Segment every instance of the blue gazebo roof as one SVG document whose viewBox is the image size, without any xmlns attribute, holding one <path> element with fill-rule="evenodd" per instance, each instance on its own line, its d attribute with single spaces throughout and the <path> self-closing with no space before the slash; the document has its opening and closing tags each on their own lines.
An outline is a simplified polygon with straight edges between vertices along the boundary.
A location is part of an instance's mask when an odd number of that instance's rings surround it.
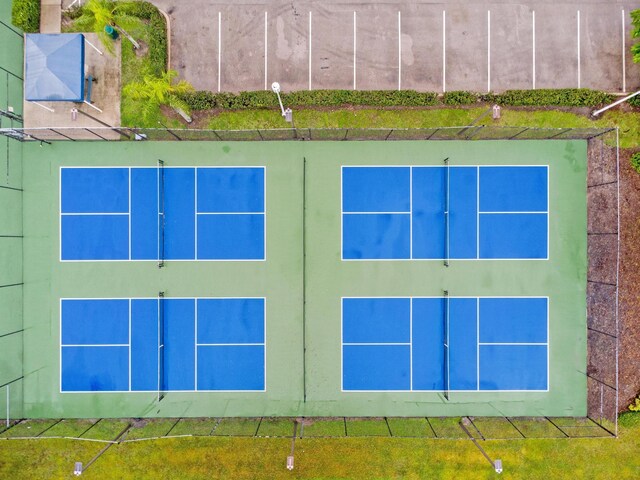
<svg viewBox="0 0 640 480">
<path fill-rule="evenodd" d="M 85 59 L 84 38 L 83 34 L 27 34 L 25 42 L 25 100 L 30 101 L 65 101 L 82 102 L 84 98 L 84 63 Z"/>
</svg>

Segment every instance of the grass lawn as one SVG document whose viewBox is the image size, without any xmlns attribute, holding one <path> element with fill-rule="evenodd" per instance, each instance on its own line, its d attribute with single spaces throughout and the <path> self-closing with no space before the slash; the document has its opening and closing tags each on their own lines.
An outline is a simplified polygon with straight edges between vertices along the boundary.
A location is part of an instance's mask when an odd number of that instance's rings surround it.
<svg viewBox="0 0 640 480">
<path fill-rule="evenodd" d="M 623 414 L 621 418 L 620 436 L 616 439 L 610 438 L 495 440 L 480 442 L 491 457 L 503 459 L 504 471 L 499 478 L 472 443 L 463 439 L 399 438 L 304 438 L 296 440 L 295 469 L 289 473 L 284 467 L 291 443 L 289 438 L 189 437 L 125 443 L 113 446 L 83 474 L 82 479 L 131 479 L 164 478 L 194 479 L 205 478 L 244 479 L 303 478 L 330 479 L 357 478 L 400 478 L 415 479 L 432 478 L 481 479 L 490 478 L 521 479 L 636 479 L 640 470 L 640 414 Z M 70 478 L 74 461 L 88 462 L 105 444 L 58 439 L 42 440 L 0 440 L 0 478 Z M 565 428 L 590 428 L 576 426 Z"/>
<path fill-rule="evenodd" d="M 327 110 L 323 109 L 299 109 L 294 112 L 295 126 L 299 128 L 426 128 L 468 125 L 486 112 L 486 107 L 473 108 L 390 109 L 351 108 Z M 640 146 L 640 113 L 616 110 L 605 113 L 601 118 L 594 120 L 585 115 L 555 110 L 534 110 L 512 109 L 504 107 L 500 121 L 493 121 L 490 116 L 483 118 L 477 123 L 489 125 L 555 128 L 599 128 L 620 127 L 620 147 L 627 148 Z M 210 129 L 225 130 L 286 128 L 291 126 L 283 120 L 276 110 L 251 110 L 225 111 L 209 118 L 205 126 Z"/>
</svg>

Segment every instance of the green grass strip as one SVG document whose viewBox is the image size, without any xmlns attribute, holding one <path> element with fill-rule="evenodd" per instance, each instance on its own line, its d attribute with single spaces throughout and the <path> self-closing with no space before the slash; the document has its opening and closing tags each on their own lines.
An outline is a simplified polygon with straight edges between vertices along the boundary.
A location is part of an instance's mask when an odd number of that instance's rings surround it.
<svg viewBox="0 0 640 480">
<path fill-rule="evenodd" d="M 346 418 L 346 424 L 347 436 L 351 437 L 364 436 L 379 436 L 381 437 L 390 436 L 389 428 L 384 418 Z"/>
<path fill-rule="evenodd" d="M 317 419 L 305 419 L 305 424 L 303 430 L 303 437 L 345 437 L 345 424 L 344 419 L 322 418 Z"/>
<path fill-rule="evenodd" d="M 293 434 L 293 430 L 294 426 L 293 419 L 289 418 L 263 418 L 257 433 L 257 436 L 264 437 L 291 437 Z"/>
<path fill-rule="evenodd" d="M 176 423 L 178 419 L 149 419 L 136 422 L 129 430 L 125 439 L 126 441 L 147 438 L 152 438 L 165 436 L 172 428 Z"/>
<path fill-rule="evenodd" d="M 114 440 L 117 436 L 127 425 L 129 421 L 121 419 L 100 419 L 95 425 L 83 434 L 80 438 L 98 440 L 110 441 Z"/>
<path fill-rule="evenodd" d="M 387 421 L 394 437 L 409 437 L 432 438 L 435 436 L 433 431 L 426 419 L 427 418 L 388 418 Z"/>
<path fill-rule="evenodd" d="M 170 432 L 170 436 L 184 435 L 203 436 L 209 435 L 216 426 L 218 420 L 214 418 L 182 418 Z"/>
<path fill-rule="evenodd" d="M 214 436 L 254 436 L 258 428 L 260 422 L 260 418 L 222 418 L 211 434 Z"/>
<path fill-rule="evenodd" d="M 25 420 L 10 428 L 1 434 L 0 433 L 0 438 L 8 438 L 37 437 L 59 421 L 56 419 L 48 419 L 44 420 Z"/>
<path fill-rule="evenodd" d="M 449 438 L 453 439 L 464 438 L 469 438 L 459 425 L 460 417 L 429 417 L 428 419 L 438 438 Z"/>
<path fill-rule="evenodd" d="M 89 419 L 64 419 L 40 435 L 43 437 L 71 437 L 73 438 L 78 437 L 94 425 L 97 420 Z"/>
</svg>

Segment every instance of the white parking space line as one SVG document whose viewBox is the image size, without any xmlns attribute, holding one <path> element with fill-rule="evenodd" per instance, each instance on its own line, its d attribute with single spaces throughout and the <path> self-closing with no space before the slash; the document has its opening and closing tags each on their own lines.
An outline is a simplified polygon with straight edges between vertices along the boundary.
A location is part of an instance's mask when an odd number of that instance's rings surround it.
<svg viewBox="0 0 640 480">
<path fill-rule="evenodd" d="M 353 15 L 353 89 L 356 90 L 356 13 L 354 10 Z"/>
<path fill-rule="evenodd" d="M 536 29 L 535 10 L 532 13 L 532 48 L 533 46 L 532 53 L 533 51 L 532 60 L 532 89 L 536 90 Z"/>
<path fill-rule="evenodd" d="M 268 82 L 267 78 L 268 74 L 268 66 L 267 62 L 268 58 L 268 46 L 267 37 L 268 17 L 268 13 L 269 12 L 265 11 L 264 30 L 264 46 L 265 50 L 264 57 L 264 89 L 267 90 L 268 88 Z"/>
<path fill-rule="evenodd" d="M 312 13 L 310 10 L 309 15 L 309 29 L 308 27 L 309 35 L 309 41 L 308 39 L 309 48 L 308 71 L 309 69 L 308 78 L 308 89 L 311 90 L 312 88 Z"/>
<path fill-rule="evenodd" d="M 581 54 L 580 31 L 580 9 L 577 12 L 577 76 L 578 74 L 577 82 L 578 88 L 581 88 Z"/>
<path fill-rule="evenodd" d="M 402 12 L 398 11 L 398 66 L 398 90 L 401 90 L 402 65 L 402 47 L 401 42 L 402 44 L 401 23 L 401 13 Z"/>
<path fill-rule="evenodd" d="M 442 17 L 442 39 L 443 57 L 442 55 L 443 60 L 442 71 L 443 71 L 442 84 L 442 91 L 446 93 L 446 11 L 443 10 Z"/>
<path fill-rule="evenodd" d="M 623 8 L 621 12 L 622 20 L 621 28 L 622 32 L 622 92 L 625 93 L 627 92 L 626 87 L 626 41 L 625 34 L 626 36 L 625 27 L 625 11 Z"/>
<path fill-rule="evenodd" d="M 217 85 L 219 93 L 221 90 L 221 12 L 218 12 L 218 83 Z"/>
<path fill-rule="evenodd" d="M 491 13 L 489 9 L 487 12 L 487 91 L 490 92 L 491 90 Z"/>
</svg>

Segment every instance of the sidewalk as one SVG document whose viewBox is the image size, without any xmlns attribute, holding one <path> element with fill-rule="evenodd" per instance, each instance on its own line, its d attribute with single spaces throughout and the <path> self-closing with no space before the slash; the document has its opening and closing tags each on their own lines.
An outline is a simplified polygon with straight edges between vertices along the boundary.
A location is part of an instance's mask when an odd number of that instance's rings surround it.
<svg viewBox="0 0 640 480">
<path fill-rule="evenodd" d="M 61 33 L 61 17 L 62 9 L 61 0 L 41 0 L 40 32 L 41 33 Z"/>
</svg>

